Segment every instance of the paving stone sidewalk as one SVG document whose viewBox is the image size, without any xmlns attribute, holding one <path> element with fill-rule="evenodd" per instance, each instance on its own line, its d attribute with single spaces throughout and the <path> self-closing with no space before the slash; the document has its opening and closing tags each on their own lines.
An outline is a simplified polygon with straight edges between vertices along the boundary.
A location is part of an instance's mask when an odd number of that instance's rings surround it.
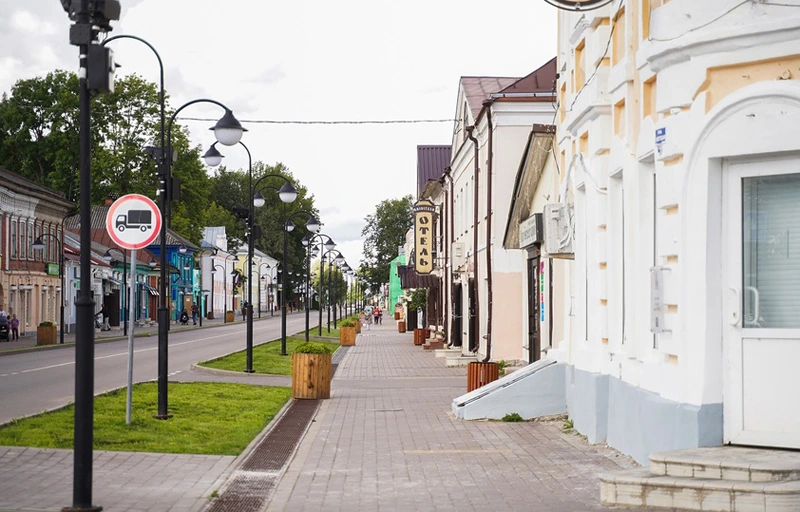
<svg viewBox="0 0 800 512">
<path fill-rule="evenodd" d="M 457 420 L 450 412 L 450 400 L 466 391 L 466 369 L 446 367 L 443 360 L 413 344 L 412 334 L 397 334 L 394 320 L 362 333 L 343 359 L 334 378 L 332 399 L 326 400 L 273 495 L 267 511 L 311 511 L 512 510 L 569 511 L 600 510 L 598 473 L 631 466 L 633 461 L 606 447 L 589 445 L 578 435 L 561 433 L 562 421 L 512 423 Z"/>
</svg>

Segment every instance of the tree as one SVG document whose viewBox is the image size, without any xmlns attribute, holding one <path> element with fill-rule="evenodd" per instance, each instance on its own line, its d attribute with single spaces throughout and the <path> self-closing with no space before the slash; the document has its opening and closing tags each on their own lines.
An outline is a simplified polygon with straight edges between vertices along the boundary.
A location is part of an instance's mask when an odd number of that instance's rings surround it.
<svg viewBox="0 0 800 512">
<path fill-rule="evenodd" d="M 408 195 L 402 198 L 384 200 L 376 206 L 376 212 L 366 217 L 366 225 L 362 231 L 362 236 L 365 236 L 364 249 L 364 259 L 361 263 L 361 269 L 372 290 L 380 290 L 380 285 L 389 281 L 390 263 L 398 254 L 398 248 L 404 244 L 406 232 L 413 225 L 412 210 L 412 196 Z"/>
</svg>

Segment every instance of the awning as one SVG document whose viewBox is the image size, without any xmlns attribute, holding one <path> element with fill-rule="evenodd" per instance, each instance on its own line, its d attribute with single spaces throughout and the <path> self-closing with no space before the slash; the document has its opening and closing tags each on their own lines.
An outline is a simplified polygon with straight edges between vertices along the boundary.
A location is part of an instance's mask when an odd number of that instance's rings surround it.
<svg viewBox="0 0 800 512">
<path fill-rule="evenodd" d="M 434 289 L 439 287 L 440 278 L 432 274 L 418 274 L 414 269 L 413 265 L 397 265 L 398 273 L 400 278 L 401 288 L 405 289 L 416 288 L 423 288 Z"/>
<path fill-rule="evenodd" d="M 151 286 L 146 284 L 142 285 L 149 291 L 151 295 L 157 296 L 161 295 L 160 294 L 157 288 Z"/>
</svg>

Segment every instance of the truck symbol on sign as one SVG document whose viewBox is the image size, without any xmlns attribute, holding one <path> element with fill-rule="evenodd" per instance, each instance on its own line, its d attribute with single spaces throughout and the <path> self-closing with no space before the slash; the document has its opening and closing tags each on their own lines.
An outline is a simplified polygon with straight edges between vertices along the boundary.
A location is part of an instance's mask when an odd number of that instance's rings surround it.
<svg viewBox="0 0 800 512">
<path fill-rule="evenodd" d="M 128 210 L 127 215 L 121 214 L 117 216 L 115 224 L 116 229 L 122 232 L 129 228 L 139 229 L 145 233 L 148 229 L 152 229 L 152 212 L 149 210 Z"/>
</svg>

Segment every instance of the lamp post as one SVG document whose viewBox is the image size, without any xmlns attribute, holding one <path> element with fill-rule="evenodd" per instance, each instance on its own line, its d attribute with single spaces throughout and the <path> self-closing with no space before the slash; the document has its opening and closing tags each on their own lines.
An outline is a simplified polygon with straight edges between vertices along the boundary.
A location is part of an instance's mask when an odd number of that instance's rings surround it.
<svg viewBox="0 0 800 512">
<path fill-rule="evenodd" d="M 243 143 L 237 141 L 248 153 L 248 175 L 249 179 L 248 212 L 247 224 L 248 228 L 248 256 L 252 262 L 254 251 L 254 207 L 262 207 L 265 203 L 265 198 L 255 190 L 264 179 L 275 177 L 279 177 L 285 181 L 278 193 L 281 200 L 285 203 L 292 203 L 297 198 L 297 191 L 290 181 L 282 175 L 274 173 L 266 174 L 253 183 L 252 159 L 250 151 Z M 253 326 L 252 303 L 252 286 L 248 288 L 248 296 L 246 338 L 246 367 L 245 372 L 252 373 Z M 207 165 L 214 167 L 220 164 L 223 157 L 215 147 L 215 142 L 203 156 Z M 252 264 L 248 269 L 248 283 L 252 283 Z M 285 348 L 285 337 L 281 346 Z M 285 355 L 285 349 L 282 349 L 282 354 Z"/>
<path fill-rule="evenodd" d="M 334 316 L 334 329 L 335 327 L 335 302 L 336 298 L 335 287 L 331 292 L 332 277 L 334 264 L 333 261 L 328 262 L 329 269 L 328 286 L 328 296 L 326 300 L 328 320 L 327 325 L 328 334 L 330 331 L 330 325 L 332 304 L 333 302 Z M 337 255 L 335 259 L 338 261 L 344 261 L 344 257 L 339 251 L 332 248 L 321 253 L 321 283 L 324 276 L 324 266 L 328 256 L 336 253 Z M 335 247 L 335 245 L 332 240 L 328 241 Z M 321 323 L 321 310 L 320 312 L 320 325 Z M 328 247 L 327 242 L 324 247 Z M 321 334 L 321 326 L 320 328 L 320 336 Z"/>
<path fill-rule="evenodd" d="M 307 247 L 306 264 L 306 286 L 308 297 L 306 304 L 306 318 L 305 333 L 306 341 L 309 342 L 310 318 L 310 279 L 312 252 L 316 250 L 315 241 L 322 242 L 323 237 L 328 238 L 324 246 L 330 249 L 334 249 L 336 245 L 328 234 L 317 233 L 310 236 L 306 235 L 303 239 L 302 244 Z M 321 337 L 322 321 L 322 268 L 318 289 L 319 321 L 319 334 Z"/>
<path fill-rule="evenodd" d="M 59 277 L 61 290 L 60 319 L 59 327 L 60 333 L 59 343 L 64 344 L 64 313 L 65 305 L 64 296 L 65 292 L 64 281 L 64 256 L 62 242 L 57 238 L 59 237 L 46 233 L 42 233 L 42 235 L 35 240 L 32 245 L 32 249 L 39 251 L 44 250 L 45 245 L 42 239 L 44 237 L 48 237 L 56 241 L 59 252 Z"/>
<path fill-rule="evenodd" d="M 268 270 L 272 267 L 267 263 L 260 263 L 258 269 L 258 275 L 259 279 L 258 288 L 259 291 L 258 296 L 258 318 L 261 318 L 262 301 L 261 298 L 262 294 L 261 289 L 261 281 L 265 281 L 265 276 L 261 273 L 261 269 L 265 266 Z"/>
<path fill-rule="evenodd" d="M 286 352 L 286 294 L 287 290 L 286 283 L 286 274 L 288 269 L 287 262 L 288 242 L 287 233 L 293 231 L 295 225 L 291 220 L 300 215 L 304 215 L 309 216 L 305 225 L 308 232 L 317 233 L 321 227 L 316 218 L 311 213 L 301 210 L 292 214 L 284 221 L 283 238 L 283 251 L 282 258 L 283 262 L 282 267 L 283 271 L 281 275 L 283 292 L 282 293 L 283 300 L 281 306 L 282 311 L 281 342 L 281 355 L 287 355 Z"/>
</svg>

